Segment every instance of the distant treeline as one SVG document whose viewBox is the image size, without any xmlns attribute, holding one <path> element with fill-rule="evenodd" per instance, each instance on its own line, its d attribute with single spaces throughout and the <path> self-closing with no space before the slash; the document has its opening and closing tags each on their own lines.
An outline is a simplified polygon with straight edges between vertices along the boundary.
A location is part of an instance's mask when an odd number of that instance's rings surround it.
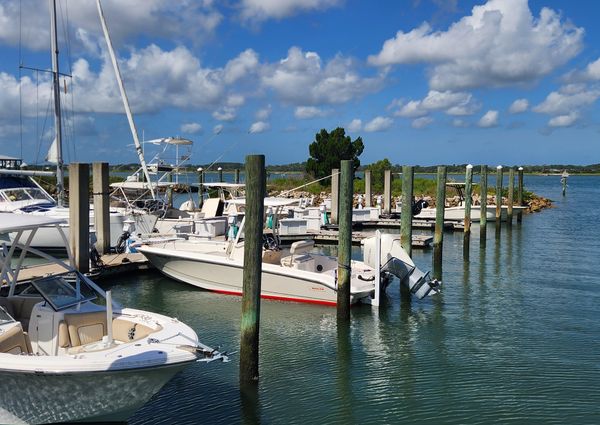
<svg viewBox="0 0 600 425">
<path fill-rule="evenodd" d="M 525 173 L 550 174 L 562 173 L 565 169 L 569 174 L 600 174 L 600 164 L 583 165 L 561 164 L 549 164 L 545 165 L 522 165 Z M 224 171 L 229 172 L 237 169 L 244 170 L 244 164 L 236 162 L 220 162 L 212 164 L 203 164 L 189 165 L 181 168 L 188 172 L 194 172 L 200 167 L 216 173 L 220 166 Z M 267 172 L 305 172 L 306 168 L 306 162 L 301 162 L 281 165 L 266 165 Z M 110 165 L 111 171 L 132 172 L 139 168 L 139 164 L 135 163 Z M 448 173 L 464 173 L 467 164 L 453 164 L 451 165 L 446 165 Z M 437 165 L 429 166 L 425 166 L 415 165 L 415 173 L 435 173 L 437 170 Z M 396 164 L 392 166 L 392 172 L 401 172 L 402 164 Z M 28 166 L 29 169 L 51 169 L 54 167 L 44 166 Z M 362 164 L 358 170 L 363 171 L 371 164 Z M 492 171 L 496 168 L 497 164 L 490 164 L 489 167 Z M 473 167 L 476 174 L 479 170 L 478 163 Z"/>
</svg>

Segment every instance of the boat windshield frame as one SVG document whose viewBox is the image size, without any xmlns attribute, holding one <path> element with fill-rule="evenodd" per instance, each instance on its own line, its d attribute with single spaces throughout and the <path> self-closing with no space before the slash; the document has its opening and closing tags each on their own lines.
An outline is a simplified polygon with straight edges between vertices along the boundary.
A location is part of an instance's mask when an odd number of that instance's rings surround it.
<svg viewBox="0 0 600 425">
<path fill-rule="evenodd" d="M 32 280 L 31 284 L 49 305 L 56 311 L 64 310 L 82 303 L 95 300 L 100 294 L 91 286 L 87 282 L 78 272 L 67 272 L 65 273 L 49 276 L 43 278 Z"/>
<path fill-rule="evenodd" d="M 18 202 L 27 201 L 25 202 L 44 200 L 50 202 L 54 202 L 54 200 L 45 193 L 42 189 L 34 187 L 16 187 L 14 188 L 10 188 L 0 189 L 0 201 L 11 202 Z M 21 198 L 16 197 L 20 194 L 24 196 Z"/>
<path fill-rule="evenodd" d="M 15 322 L 15 320 L 7 311 L 3 306 L 0 306 L 0 326 L 3 325 Z"/>
</svg>

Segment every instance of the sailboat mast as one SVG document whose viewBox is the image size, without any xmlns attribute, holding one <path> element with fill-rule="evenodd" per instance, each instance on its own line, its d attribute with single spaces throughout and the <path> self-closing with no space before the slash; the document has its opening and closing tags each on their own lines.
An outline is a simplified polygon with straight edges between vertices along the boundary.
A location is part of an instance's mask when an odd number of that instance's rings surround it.
<svg viewBox="0 0 600 425">
<path fill-rule="evenodd" d="M 57 157 L 57 196 L 58 206 L 64 206 L 64 174 L 63 169 L 64 167 L 62 153 L 62 126 L 61 115 L 60 92 L 58 51 L 57 29 L 56 6 L 56 0 L 49 0 L 49 4 L 51 23 L 51 46 L 52 66 L 53 84 L 54 106 L 55 130 Z"/>
<path fill-rule="evenodd" d="M 135 146 L 146 180 L 148 183 L 152 197 L 155 198 L 155 196 L 150 177 L 146 164 L 142 148 L 138 136 L 137 130 L 133 118 L 118 64 L 114 51 L 100 1 L 98 0 L 96 2 L 105 38 L 107 43 L 108 49 L 114 69 L 116 75 L 119 88 L 131 131 L 133 136 Z"/>
</svg>

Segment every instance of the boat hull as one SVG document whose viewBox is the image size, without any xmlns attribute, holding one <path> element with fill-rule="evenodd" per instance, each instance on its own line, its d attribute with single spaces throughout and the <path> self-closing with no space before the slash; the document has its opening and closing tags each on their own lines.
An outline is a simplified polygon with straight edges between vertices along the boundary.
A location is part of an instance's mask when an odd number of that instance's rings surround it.
<svg viewBox="0 0 600 425">
<path fill-rule="evenodd" d="M 142 250 L 143 253 L 156 268 L 167 276 L 203 289 L 226 294 L 241 295 L 243 284 L 243 262 L 239 260 L 230 260 L 214 261 L 185 258 L 171 253 L 166 255 L 149 250 Z M 325 305 L 336 305 L 337 299 L 337 292 L 316 279 L 312 280 L 299 271 L 284 274 L 278 271 L 279 267 L 273 267 L 269 264 L 263 263 L 263 268 L 261 282 L 261 298 L 310 303 Z M 372 293 L 372 289 L 361 293 L 355 293 L 351 295 L 351 303 L 354 303 Z"/>
<path fill-rule="evenodd" d="M 465 210 L 464 206 L 459 206 L 457 207 L 446 207 L 444 213 L 444 220 L 461 221 L 465 219 Z M 431 220 L 436 218 L 436 208 L 427 208 L 422 210 L 419 214 L 414 216 L 415 219 L 427 219 Z M 479 205 L 471 206 L 471 222 L 479 222 L 481 219 L 481 210 Z M 495 205 L 487 205 L 486 216 L 488 222 L 496 220 L 496 209 Z M 508 209 L 507 206 L 502 206 L 501 213 L 501 221 L 506 221 Z M 516 215 L 519 210 L 523 210 L 526 208 L 514 206 L 513 209 L 513 214 Z"/>
<path fill-rule="evenodd" d="M 177 373 L 189 363 L 179 363 L 160 367 L 119 371 L 71 373 L 63 374 L 44 374 L 0 371 L 0 424 L 25 423 L 30 424 L 64 422 L 123 422 L 144 404 Z"/>
</svg>

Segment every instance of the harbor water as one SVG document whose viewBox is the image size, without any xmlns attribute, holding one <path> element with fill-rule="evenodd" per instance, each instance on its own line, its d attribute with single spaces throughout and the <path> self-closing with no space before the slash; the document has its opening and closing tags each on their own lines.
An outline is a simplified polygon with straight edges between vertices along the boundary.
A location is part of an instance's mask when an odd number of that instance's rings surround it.
<svg viewBox="0 0 600 425">
<path fill-rule="evenodd" d="M 397 282 L 388 289 L 387 305 L 378 310 L 367 306 L 353 307 L 349 329 L 337 328 L 335 308 L 271 301 L 262 301 L 260 329 L 260 380 L 256 394 L 241 393 L 238 382 L 239 359 L 235 353 L 227 364 L 194 364 L 175 377 L 151 401 L 129 419 L 131 424 L 211 423 L 216 424 L 395 423 L 477 424 L 500 423 L 600 423 L 600 280 L 597 267 L 600 256 L 600 176 L 570 176 L 566 198 L 561 196 L 560 176 L 526 176 L 526 188 L 553 200 L 555 208 L 524 217 L 522 225 L 503 226 L 497 238 L 494 223 L 489 223 L 486 249 L 479 247 L 479 225 L 473 227 L 468 260 L 464 260 L 462 232 L 444 233 L 443 294 L 423 301 L 401 302 Z M 102 286 L 113 288 L 113 297 L 127 305 L 175 316 L 194 327 L 203 342 L 231 351 L 239 350 L 241 298 L 206 292 L 151 272 L 120 277 Z M 431 269 L 432 250 L 414 251 L 415 262 L 422 268 Z M 361 257 L 357 247 L 353 255 Z"/>
</svg>

